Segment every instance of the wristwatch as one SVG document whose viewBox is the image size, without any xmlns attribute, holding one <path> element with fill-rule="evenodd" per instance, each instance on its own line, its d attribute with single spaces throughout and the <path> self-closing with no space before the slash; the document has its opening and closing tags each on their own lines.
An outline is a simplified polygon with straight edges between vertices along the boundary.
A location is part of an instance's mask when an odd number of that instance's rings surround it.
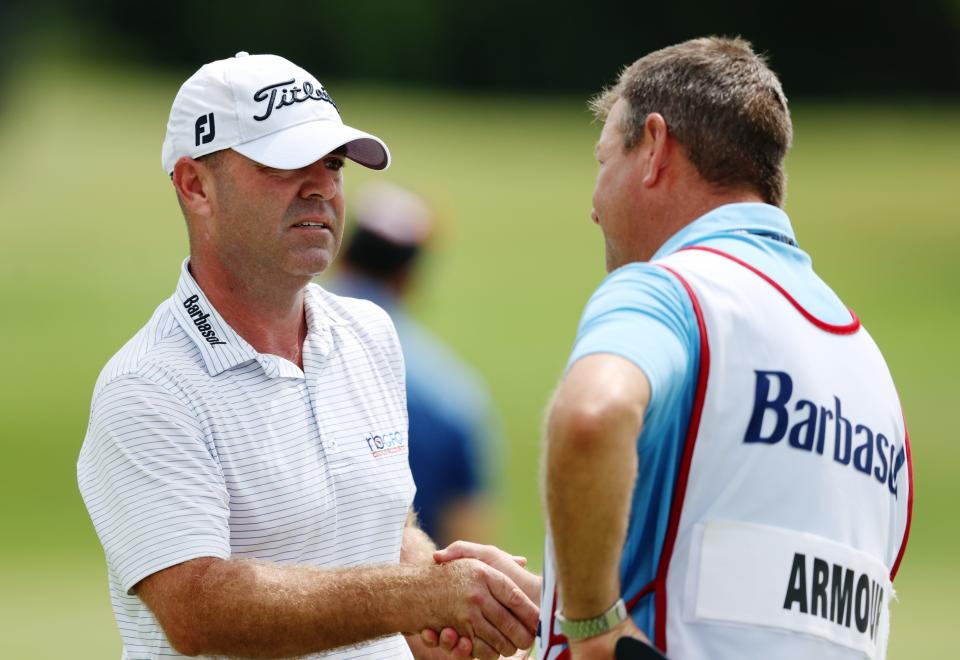
<svg viewBox="0 0 960 660">
<path fill-rule="evenodd" d="M 627 619 L 628 613 L 624 602 L 622 598 L 616 601 L 608 610 L 598 616 L 586 619 L 572 620 L 565 617 L 562 613 L 558 612 L 556 616 L 562 633 L 566 636 L 569 641 L 577 641 L 596 636 L 608 631 Z"/>
</svg>

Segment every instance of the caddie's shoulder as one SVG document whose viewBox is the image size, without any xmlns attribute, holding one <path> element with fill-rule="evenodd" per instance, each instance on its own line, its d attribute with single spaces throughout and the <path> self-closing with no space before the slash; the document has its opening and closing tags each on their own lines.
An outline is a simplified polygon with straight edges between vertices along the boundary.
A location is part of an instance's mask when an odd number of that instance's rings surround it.
<svg viewBox="0 0 960 660">
<path fill-rule="evenodd" d="M 670 271 L 656 264 L 647 262 L 638 262 L 624 265 L 608 274 L 592 295 L 587 307 L 598 307 L 600 312 L 618 308 L 641 311 L 647 308 L 662 308 L 683 311 L 690 305 L 689 297 L 681 283 Z"/>
</svg>

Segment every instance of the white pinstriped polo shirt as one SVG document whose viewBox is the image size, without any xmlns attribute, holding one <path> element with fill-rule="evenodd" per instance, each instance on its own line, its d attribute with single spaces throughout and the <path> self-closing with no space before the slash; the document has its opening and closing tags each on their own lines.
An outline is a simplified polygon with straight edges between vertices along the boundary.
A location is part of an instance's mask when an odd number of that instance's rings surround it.
<svg viewBox="0 0 960 660">
<path fill-rule="evenodd" d="M 212 307 L 189 272 L 185 260 L 175 295 L 160 305 L 149 322 L 106 365 L 95 386 L 87 434 L 78 461 L 78 485 L 106 554 L 113 608 L 124 646 L 124 658 L 180 657 L 168 643 L 155 618 L 131 589 L 144 577 L 176 564 L 202 556 L 252 558 L 280 563 L 326 567 L 398 562 L 402 532 L 415 490 L 407 463 L 407 422 L 403 358 L 392 323 L 384 311 L 367 301 L 335 296 L 312 283 L 304 296 L 308 332 L 303 348 L 304 370 L 275 355 L 261 354 L 235 333 Z M 410 653 L 401 635 L 321 656 L 341 658 L 410 658 Z"/>
</svg>

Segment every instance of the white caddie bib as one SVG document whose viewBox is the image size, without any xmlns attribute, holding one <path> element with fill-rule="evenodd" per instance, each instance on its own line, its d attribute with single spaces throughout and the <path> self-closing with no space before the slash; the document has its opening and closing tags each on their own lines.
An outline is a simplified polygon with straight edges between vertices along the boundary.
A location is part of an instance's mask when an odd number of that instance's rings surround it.
<svg viewBox="0 0 960 660">
<path fill-rule="evenodd" d="M 658 645 L 674 658 L 774 657 L 782 660 L 885 658 L 893 576 L 905 545 L 912 495 L 908 440 L 892 378 L 877 347 L 855 317 L 846 326 L 831 325 L 816 319 L 767 276 L 733 257 L 706 247 L 679 251 L 658 263 L 679 277 L 690 293 L 701 327 L 701 376 L 655 593 Z"/>
<path fill-rule="evenodd" d="M 709 247 L 685 248 L 655 263 L 676 275 L 690 295 L 701 331 L 701 363 L 690 426 L 673 495 L 670 517 L 656 579 L 646 588 L 655 598 L 654 642 L 673 660 L 715 660 L 753 658 L 840 660 L 885 657 L 889 628 L 889 605 L 894 595 L 892 583 L 906 544 L 913 496 L 910 450 L 900 406 L 890 373 L 876 345 L 854 316 L 847 325 L 828 325 L 807 312 L 776 282 L 746 263 Z M 538 657 L 558 660 L 570 655 L 556 625 L 557 591 L 552 579 L 544 582 Z M 636 601 L 637 594 L 623 594 L 625 601 Z M 546 561 L 553 562 L 550 537 Z"/>
</svg>

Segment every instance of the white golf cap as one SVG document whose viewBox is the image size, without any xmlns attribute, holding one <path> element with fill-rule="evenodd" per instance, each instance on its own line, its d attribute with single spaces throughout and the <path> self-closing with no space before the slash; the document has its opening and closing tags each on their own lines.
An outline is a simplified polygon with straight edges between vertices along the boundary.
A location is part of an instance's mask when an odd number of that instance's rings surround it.
<svg viewBox="0 0 960 660">
<path fill-rule="evenodd" d="M 279 169 L 295 169 L 306 166 L 342 147 L 345 156 L 364 166 L 378 170 L 386 168 L 390 161 L 389 150 L 379 138 L 343 124 L 338 109 L 324 87 L 308 72 L 281 57 L 272 55 L 250 55 L 241 51 L 235 57 L 206 64 L 182 85 L 172 105 L 162 152 L 162 166 L 169 175 L 182 156 L 194 158 L 224 149 L 230 148 L 263 165 Z"/>
</svg>

